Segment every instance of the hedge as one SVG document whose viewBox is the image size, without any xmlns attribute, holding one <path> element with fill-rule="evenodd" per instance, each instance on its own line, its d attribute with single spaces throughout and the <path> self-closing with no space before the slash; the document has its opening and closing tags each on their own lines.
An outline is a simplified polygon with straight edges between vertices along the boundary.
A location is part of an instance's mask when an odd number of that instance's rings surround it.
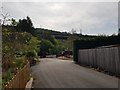
<svg viewBox="0 0 120 90">
<path fill-rule="evenodd" d="M 73 53 L 74 61 L 77 62 L 78 60 L 78 50 L 81 49 L 88 49 L 95 48 L 103 46 L 114 45 L 120 44 L 120 36 L 99 36 L 92 38 L 87 38 L 89 37 L 85 38 L 87 37 L 76 39 L 78 40 L 74 40 L 73 49 Z"/>
</svg>

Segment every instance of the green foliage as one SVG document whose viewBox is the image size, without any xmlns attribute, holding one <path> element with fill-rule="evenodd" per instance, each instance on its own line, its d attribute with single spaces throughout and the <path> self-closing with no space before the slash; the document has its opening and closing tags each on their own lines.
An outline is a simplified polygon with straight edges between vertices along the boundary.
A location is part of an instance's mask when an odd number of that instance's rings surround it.
<svg viewBox="0 0 120 90">
<path fill-rule="evenodd" d="M 69 36 L 65 43 L 66 49 L 70 51 L 74 50 L 73 49 L 73 41 L 79 38 L 79 37 L 73 34 L 74 35 Z"/>
<path fill-rule="evenodd" d="M 30 42 L 27 42 L 27 43 L 26 51 L 33 51 L 38 52 L 39 51 L 40 43 L 40 39 L 39 41 L 37 37 L 30 37 L 32 38 L 28 41 Z"/>
<path fill-rule="evenodd" d="M 16 26 L 18 22 L 16 22 L 16 20 L 12 18 L 11 20 L 11 24 L 12 26 Z"/>
<path fill-rule="evenodd" d="M 55 55 L 53 54 L 58 54 L 62 52 L 62 50 L 63 52 L 65 48 L 61 45 L 57 45 L 53 47 L 54 48 L 49 49 L 49 53 Z"/>
<path fill-rule="evenodd" d="M 26 57 L 29 57 L 27 58 L 32 57 L 36 57 L 37 56 L 37 52 L 34 50 L 30 51 L 29 50 L 26 54 Z"/>
<path fill-rule="evenodd" d="M 8 72 L 4 73 L 2 77 L 2 84 L 3 88 L 5 84 L 6 86 L 7 82 L 9 82 L 11 80 L 14 74 L 10 72 L 12 71 L 8 70 Z"/>
<path fill-rule="evenodd" d="M 49 53 L 49 50 L 55 46 L 49 41 L 44 39 L 42 41 L 41 39 L 40 47 L 40 51 L 43 52 L 43 51 L 47 53 Z"/>
<path fill-rule="evenodd" d="M 28 32 L 32 34 L 34 32 L 34 28 L 31 20 L 30 17 L 27 16 L 27 19 L 21 19 L 23 20 L 20 19 L 17 25 L 18 32 L 19 31 Z"/>
<path fill-rule="evenodd" d="M 41 28 L 35 28 L 34 33 L 34 35 L 42 39 L 47 39 L 47 40 L 51 37 L 49 36 L 54 36 L 58 41 L 58 39 L 61 40 L 65 40 L 72 34 L 70 34 L 66 32 L 61 32 L 53 30 Z"/>
<path fill-rule="evenodd" d="M 26 62 L 26 58 L 25 60 L 26 56 L 28 58 L 32 57 L 35 58 L 33 57 L 37 58 L 37 53 L 39 50 L 40 40 L 39 40 L 35 37 L 33 37 L 30 33 L 24 32 L 18 32 L 12 31 L 8 29 L 4 28 L 2 28 L 2 54 L 3 52 L 2 57 L 2 67 L 4 75 L 3 76 L 3 85 L 4 85 L 12 78 L 13 74 L 14 73 L 15 73 L 17 68 L 20 69 L 22 69 L 24 66 Z"/>
<path fill-rule="evenodd" d="M 17 57 L 14 62 L 14 63 L 17 67 L 18 69 L 22 69 L 24 67 L 26 60 L 25 62 L 25 57 Z"/>
<path fill-rule="evenodd" d="M 65 49 L 64 46 L 65 45 L 56 39 L 55 38 L 54 36 L 50 35 L 49 38 L 43 39 L 41 40 L 40 45 L 40 53 L 50 54 L 54 55 L 52 54 L 57 54 L 61 52 Z"/>
<path fill-rule="evenodd" d="M 15 20 L 16 19 L 12 19 L 11 26 L 2 28 L 2 60 L 3 58 L 2 63 L 2 69 L 4 74 L 3 77 L 3 85 L 4 85 L 14 76 L 12 75 L 16 73 L 16 69 L 19 68 L 17 69 L 22 69 L 26 63 L 26 56 L 27 58 L 27 59 L 32 57 L 33 58 L 38 58 L 37 54 L 39 50 L 40 46 L 40 40 L 38 40 L 38 38 L 33 36 L 31 33 L 33 32 L 32 30 L 34 29 L 33 26 L 31 19 L 28 16 L 27 19 L 19 20 L 18 24 Z M 13 27 L 16 30 L 12 30 Z"/>
<path fill-rule="evenodd" d="M 52 42 L 51 43 L 54 45 L 57 45 L 58 43 L 57 38 L 56 40 L 54 36 L 50 36 L 48 40 Z"/>
<path fill-rule="evenodd" d="M 31 35 L 25 32 L 21 33 L 17 32 L 12 32 L 8 30 L 4 29 L 3 30 L 3 37 L 2 35 L 3 39 L 3 60 L 5 56 L 6 55 L 13 56 L 17 54 L 18 53 L 25 52 L 27 45 L 28 47 L 27 43 L 30 41 Z"/>
<path fill-rule="evenodd" d="M 7 53 L 11 54 L 11 55 L 19 53 L 24 53 L 29 50 L 33 50 L 38 51 L 39 44 L 40 42 L 37 38 L 32 36 L 31 34 L 24 32 L 21 33 L 17 32 L 12 32 L 5 29 L 3 29 L 3 54 L 7 54 L 8 55 Z"/>
<path fill-rule="evenodd" d="M 35 37 L 33 37 L 30 33 L 24 32 L 18 32 L 12 31 L 8 29 L 4 28 L 2 28 L 2 45 L 3 43 L 2 50 L 3 64 L 2 64 L 4 71 L 6 71 L 10 68 L 9 67 L 19 68 L 19 69 L 23 67 L 25 59 L 26 58 L 23 58 L 19 60 L 18 59 L 18 58 L 26 56 L 26 54 L 30 52 L 31 51 L 33 51 L 37 53 L 39 50 L 39 45 L 40 41 Z M 37 55 L 38 54 L 34 55 L 37 56 Z"/>
</svg>

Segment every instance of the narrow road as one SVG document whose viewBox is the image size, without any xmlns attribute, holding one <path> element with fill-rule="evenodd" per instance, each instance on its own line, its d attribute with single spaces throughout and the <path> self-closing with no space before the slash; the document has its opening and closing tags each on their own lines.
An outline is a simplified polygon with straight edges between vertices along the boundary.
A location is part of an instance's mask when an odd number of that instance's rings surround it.
<svg viewBox="0 0 120 90">
<path fill-rule="evenodd" d="M 83 67 L 80 66 L 76 64 L 72 61 L 66 60 L 62 60 L 55 58 L 44 58 L 46 59 L 42 59 L 40 63 L 36 65 L 31 68 L 32 73 L 35 79 L 33 83 L 33 87 L 36 88 L 117 88 L 118 86 L 118 79 L 114 77 L 107 75 L 103 73 L 98 72 L 94 70 Z"/>
</svg>

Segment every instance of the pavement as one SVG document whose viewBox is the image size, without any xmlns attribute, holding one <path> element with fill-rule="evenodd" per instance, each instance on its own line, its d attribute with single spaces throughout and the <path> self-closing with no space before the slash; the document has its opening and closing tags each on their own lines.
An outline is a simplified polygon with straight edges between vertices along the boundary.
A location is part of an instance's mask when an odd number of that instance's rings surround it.
<svg viewBox="0 0 120 90">
<path fill-rule="evenodd" d="M 29 81 L 28 81 L 26 85 L 25 90 L 31 90 L 33 81 L 33 77 L 31 77 Z"/>
<path fill-rule="evenodd" d="M 31 68 L 32 74 L 34 79 L 33 83 L 33 87 L 36 88 L 118 88 L 118 78 L 114 77 L 115 76 L 110 76 L 100 72 L 87 68 L 86 68 L 74 63 L 73 61 L 69 60 L 63 60 L 56 58 L 45 58 L 40 60 L 42 61 L 38 64 L 32 67 Z"/>
</svg>

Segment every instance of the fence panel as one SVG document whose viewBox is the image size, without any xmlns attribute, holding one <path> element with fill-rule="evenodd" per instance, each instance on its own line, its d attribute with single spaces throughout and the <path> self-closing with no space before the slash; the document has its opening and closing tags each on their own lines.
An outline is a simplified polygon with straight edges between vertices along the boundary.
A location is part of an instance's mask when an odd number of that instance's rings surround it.
<svg viewBox="0 0 120 90">
<path fill-rule="evenodd" d="M 79 50 L 78 58 L 78 62 L 80 62 L 80 64 L 85 65 L 91 66 L 95 68 L 99 68 L 101 70 L 107 71 L 113 73 L 117 75 L 120 75 L 120 64 L 119 66 L 120 62 L 120 48 L 119 46 L 117 47 L 106 47 L 91 49 L 85 49 Z"/>
<path fill-rule="evenodd" d="M 28 81 L 30 77 L 30 66 L 29 61 L 23 68 L 23 69 L 17 71 L 16 75 L 11 79 L 13 80 L 9 80 L 11 81 L 6 85 L 5 90 L 8 90 L 10 88 L 25 88 L 26 84 Z"/>
</svg>

